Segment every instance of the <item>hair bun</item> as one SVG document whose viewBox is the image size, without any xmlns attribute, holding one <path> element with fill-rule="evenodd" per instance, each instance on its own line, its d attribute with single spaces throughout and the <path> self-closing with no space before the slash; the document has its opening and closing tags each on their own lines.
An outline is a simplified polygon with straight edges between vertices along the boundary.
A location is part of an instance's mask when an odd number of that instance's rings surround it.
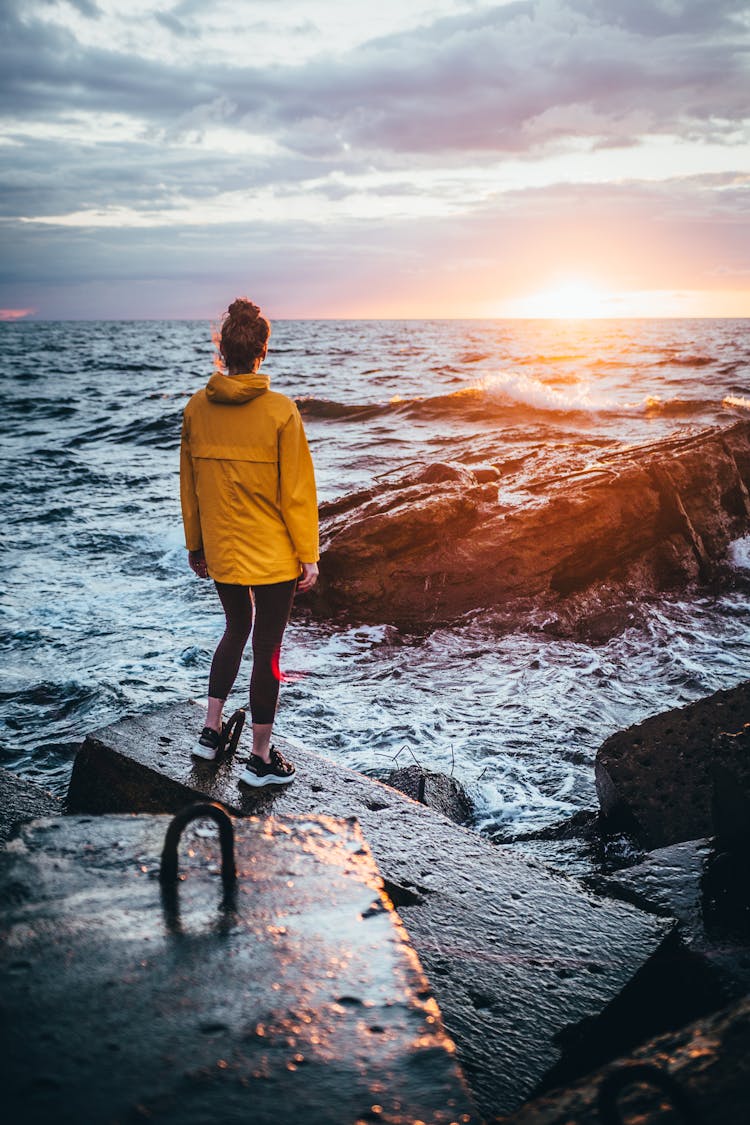
<svg viewBox="0 0 750 1125">
<path fill-rule="evenodd" d="M 238 298 L 230 304 L 228 311 L 228 315 L 234 319 L 255 320 L 260 316 L 260 308 L 246 298 Z"/>
</svg>

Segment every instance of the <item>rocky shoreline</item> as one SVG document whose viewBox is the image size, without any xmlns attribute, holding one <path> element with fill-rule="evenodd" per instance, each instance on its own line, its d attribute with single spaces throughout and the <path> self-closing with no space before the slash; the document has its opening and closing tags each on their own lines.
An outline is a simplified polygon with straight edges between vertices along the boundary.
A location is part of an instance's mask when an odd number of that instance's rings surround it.
<svg viewBox="0 0 750 1125">
<path fill-rule="evenodd" d="M 105 1023 L 113 1055 L 120 1051 L 132 983 L 142 979 L 150 1000 L 138 1016 L 180 1038 L 164 996 L 195 1010 L 190 1050 L 177 1042 L 151 1074 L 142 1102 L 109 1107 L 101 1120 L 203 1121 L 240 1112 L 254 1080 L 265 1083 L 259 1122 L 296 1120 L 311 1097 L 308 1121 L 492 1121 L 531 1125 L 619 1121 L 618 1105 L 657 1125 L 663 1099 L 687 1120 L 734 1125 L 750 1116 L 750 882 L 750 681 L 614 734 L 599 748 L 595 767 L 598 807 L 523 840 L 497 842 L 472 830 L 472 804 L 456 780 L 414 765 L 377 780 L 323 757 L 307 746 L 276 741 L 299 765 L 294 784 L 280 791 L 239 791 L 240 764 L 232 753 L 210 767 L 190 760 L 190 745 L 202 711 L 192 701 L 129 717 L 88 735 L 76 756 L 65 806 L 33 784 L 0 770 L 0 898 L 6 975 L 22 1037 L 11 1042 L 19 1109 L 28 1121 L 57 1122 L 66 1084 L 86 1082 L 106 1101 L 106 1066 L 87 1070 L 87 1033 L 97 1054 L 103 1041 L 86 1014 L 69 1017 L 90 977 L 84 958 L 96 958 L 99 983 L 87 1001 Z M 321 508 L 324 542 L 321 589 L 308 603 L 312 612 L 420 631 L 490 608 L 501 628 L 534 627 L 597 644 L 629 624 L 644 599 L 665 591 L 731 582 L 727 545 L 750 528 L 750 422 L 742 423 L 603 457 L 586 471 L 537 483 L 516 508 L 496 466 L 431 465 Z M 147 881 L 159 875 L 153 849 L 170 821 L 196 803 L 239 841 L 240 891 L 225 884 L 218 916 L 201 907 L 201 935 L 184 931 L 178 899 L 193 902 L 212 845 L 192 836 L 186 886 L 158 893 Z M 222 941 L 242 965 L 260 942 L 269 986 L 239 1002 L 222 975 Z M 571 842 L 590 856 L 588 877 L 573 878 L 531 854 L 554 840 Z M 48 1047 L 36 1033 L 57 1011 L 69 1024 L 56 1047 L 62 1070 L 46 1073 Z M 358 1044 L 350 1071 L 320 1044 Z M 192 948 L 212 958 L 211 991 L 202 988 Z M 137 1041 L 122 1072 L 140 1083 Z M 269 1016 L 249 1027 L 246 1008 L 262 1003 Z M 379 1058 L 391 1086 L 367 1070 L 370 1056 Z M 210 1061 L 182 1072 L 185 1050 Z M 143 934 L 162 954 L 136 953 Z M 186 1081 L 193 1101 L 186 1117 L 180 1099 Z M 270 983 L 278 971 L 291 983 L 286 991 Z M 101 990 L 111 988 L 117 1004 L 101 1003 Z M 298 875 L 308 897 L 291 893 Z M 307 1062 L 307 1084 L 292 1077 Z M 121 886 L 111 899 L 107 878 Z M 162 981 L 149 993 L 151 971 Z"/>
<path fill-rule="evenodd" d="M 523 490 L 522 504 L 510 503 L 514 482 L 493 465 L 472 468 L 452 463 L 427 465 L 372 488 L 321 506 L 323 552 L 320 588 L 310 600 L 313 613 L 328 617 L 338 615 L 349 622 L 388 623 L 407 630 L 427 630 L 473 611 L 490 608 L 513 629 L 541 619 L 560 634 L 602 641 L 631 622 L 634 605 L 648 596 L 693 585 L 705 587 L 723 577 L 727 545 L 750 529 L 750 421 L 600 456 L 587 470 L 541 481 Z"/>
<path fill-rule="evenodd" d="M 747 1062 L 738 1045 L 750 1037 L 750 897 L 747 880 L 749 682 L 692 705 L 657 716 L 607 740 L 596 757 L 601 812 L 569 826 L 572 833 L 632 832 L 635 863 L 590 879 L 587 886 L 548 870 L 508 846 L 500 847 L 457 823 L 468 816 L 463 794 L 439 775 L 405 771 L 390 779 L 412 796 L 294 746 L 301 776 L 283 793 L 239 796 L 232 759 L 212 770 L 189 763 L 188 744 L 198 711 L 196 705 L 178 705 L 126 720 L 89 736 L 79 751 L 70 785 L 66 817 L 41 824 L 64 824 L 92 814 L 87 830 L 93 845 L 118 813 L 171 813 L 200 798 L 216 801 L 241 820 L 270 816 L 356 818 L 382 877 L 384 893 L 400 915 L 441 1013 L 480 1119 L 535 1125 L 598 1120 L 606 1096 L 637 1107 L 644 1122 L 658 1121 L 659 1090 L 680 1107 L 685 1098 L 700 1120 L 733 1125 L 750 1111 Z M 11 856 L 28 836 L 23 821 L 61 812 L 55 799 L 13 776 L 2 778 L 0 797 Z M 701 1062 L 695 1062 L 694 1043 L 702 1043 Z"/>
</svg>

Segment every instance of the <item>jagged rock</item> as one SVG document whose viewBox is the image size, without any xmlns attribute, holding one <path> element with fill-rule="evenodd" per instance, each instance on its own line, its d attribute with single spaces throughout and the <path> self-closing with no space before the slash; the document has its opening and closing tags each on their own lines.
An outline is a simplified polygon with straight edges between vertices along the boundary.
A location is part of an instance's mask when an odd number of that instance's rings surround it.
<svg viewBox="0 0 750 1125">
<path fill-rule="evenodd" d="M 480 1113 L 508 1112 L 521 1104 L 552 1073 L 565 1068 L 569 1050 L 574 1050 L 578 1066 L 585 1066 L 587 1045 L 599 1047 L 604 1040 L 602 1017 L 622 995 L 630 994 L 634 1036 L 644 1029 L 638 1022 L 652 997 L 648 968 L 674 925 L 620 902 L 603 900 L 574 882 L 528 862 L 377 781 L 278 737 L 277 745 L 297 763 L 296 781 L 279 792 L 238 790 L 241 762 L 228 758 L 211 767 L 190 761 L 190 749 L 204 714 L 198 704 L 177 704 L 124 720 L 89 736 L 76 757 L 67 801 L 73 811 L 176 811 L 199 797 L 210 797 L 238 815 L 281 813 L 356 816 L 426 972 Z"/>
<path fill-rule="evenodd" d="M 750 680 L 735 687 L 721 691 L 685 707 L 661 713 L 608 738 L 597 751 L 595 771 L 597 792 L 602 812 L 610 825 L 630 832 L 647 850 L 676 842 L 726 833 L 742 834 L 731 795 L 732 789 L 750 795 L 750 726 Z M 718 767 L 719 804 L 714 819 L 714 767 Z M 725 796 L 728 774 L 730 797 Z"/>
<path fill-rule="evenodd" d="M 0 767 L 0 844 L 14 836 L 22 824 L 34 818 L 59 814 L 62 810 L 61 804 L 56 798 L 41 787 Z"/>
<path fill-rule="evenodd" d="M 513 620 L 540 606 L 587 608 L 584 595 L 596 592 L 599 596 L 588 609 L 593 619 L 607 612 L 609 605 L 626 603 L 629 596 L 675 588 L 711 578 L 730 541 L 750 528 L 750 422 L 742 421 L 725 429 L 711 429 L 687 438 L 676 437 L 651 447 L 608 454 L 588 470 L 539 482 L 520 508 L 504 502 L 502 485 L 462 466 L 437 465 L 322 506 L 323 550 L 320 587 L 311 604 L 323 613 L 339 611 L 349 619 L 421 627 L 451 620 L 470 610 L 493 605 L 503 607 Z"/>
<path fill-rule="evenodd" d="M 715 1008 L 750 993 L 750 887 L 745 857 L 739 863 L 739 878 L 734 885 L 727 881 L 733 874 L 731 861 L 722 852 L 718 854 L 712 840 L 698 840 L 680 843 L 648 853 L 641 863 L 594 882 L 606 894 L 615 895 L 644 909 L 649 909 L 678 919 L 678 931 L 687 949 L 703 963 L 702 980 L 704 988 L 714 987 Z"/>
<path fill-rule="evenodd" d="M 472 804 L 465 790 L 455 778 L 439 773 L 423 769 L 420 765 L 413 765 L 392 771 L 383 779 L 386 784 L 400 791 L 412 799 L 437 811 L 457 824 L 466 824 L 471 821 L 473 814 Z"/>
<path fill-rule="evenodd" d="M 262 1125 L 348 1125 L 356 1121 L 478 1121 L 456 1063 L 454 1048 L 405 931 L 386 898 L 376 866 L 355 822 L 327 817 L 270 817 L 234 823 L 237 882 L 218 881 L 216 828 L 202 822 L 179 847 L 179 881 L 161 884 L 157 876 L 170 817 L 49 818 L 31 823 L 0 855 L 0 972 L 4 984 L 0 1044 L 3 1062 L 3 1111 L 6 1122 L 40 1125 L 152 1121 L 167 1125 L 246 1122 Z"/>
<path fill-rule="evenodd" d="M 750 1120 L 750 997 L 738 1004 L 674 1032 L 659 1037 L 639 1048 L 630 1056 L 610 1065 L 571 1088 L 558 1090 L 531 1102 L 512 1115 L 496 1119 L 496 1125 L 601 1125 L 608 1122 L 636 1121 L 641 1125 L 666 1125 L 666 1121 L 689 1125 L 739 1125 Z M 620 1114 L 613 1113 L 611 1106 L 619 1104 Z M 669 1105 L 677 1112 L 670 1114 Z"/>
</svg>

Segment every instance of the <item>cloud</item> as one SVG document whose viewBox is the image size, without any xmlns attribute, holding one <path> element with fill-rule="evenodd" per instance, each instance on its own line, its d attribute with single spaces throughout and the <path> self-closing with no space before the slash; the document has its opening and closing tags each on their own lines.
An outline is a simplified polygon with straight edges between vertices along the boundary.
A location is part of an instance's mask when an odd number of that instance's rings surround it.
<svg viewBox="0 0 750 1125">
<path fill-rule="evenodd" d="M 259 293 L 274 316 L 365 315 L 379 315 L 467 315 L 492 308 L 487 298 L 499 299 L 531 292 L 560 276 L 583 269 L 593 280 L 620 291 L 682 288 L 737 288 L 750 257 L 750 233 L 745 219 L 750 201 L 750 177 L 703 176 L 652 184 L 569 184 L 501 194 L 469 212 L 384 224 L 361 218 L 318 229 L 301 222 L 279 224 L 258 222 L 127 230 L 23 226 L 9 229 L 4 238 L 13 267 L 0 272 L 0 303 L 9 307 L 38 306 L 43 316 L 68 315 L 111 317 L 121 315 L 126 299 L 131 316 L 197 316 L 219 310 L 229 291 Z"/>
<path fill-rule="evenodd" d="M 246 261 L 284 309 L 291 295 L 315 316 L 309 286 L 317 267 L 319 296 L 345 301 L 385 285 L 429 287 L 448 260 L 480 263 L 461 291 L 465 294 L 497 277 L 510 286 L 544 262 L 545 246 L 555 261 L 575 256 L 575 241 L 603 269 L 613 231 L 631 222 L 639 237 L 615 236 L 611 267 L 625 283 L 650 284 L 632 249 L 650 239 L 681 270 L 734 278 L 748 247 L 740 212 L 748 203 L 746 182 L 731 176 L 748 168 L 748 15 L 742 0 L 514 0 L 505 4 L 463 0 L 407 5 L 397 0 L 346 5 L 351 28 L 341 26 L 340 5 L 318 0 L 312 25 L 302 3 L 254 3 L 254 24 L 238 23 L 236 4 L 190 0 L 131 11 L 109 0 L 66 2 L 9 1 L 0 9 L 0 96 L 5 154 L 0 180 L 4 248 L 1 299 L 10 309 L 43 304 L 34 295 L 42 287 L 55 307 L 68 309 L 75 297 L 63 293 L 66 275 L 93 309 L 128 285 L 153 307 L 155 277 L 164 280 L 163 307 L 178 308 L 189 279 L 204 296 L 220 289 L 226 262 L 239 282 Z M 382 29 L 365 40 L 361 27 Z"/>
<path fill-rule="evenodd" d="M 603 23 L 622 27 L 641 36 L 697 36 L 723 31 L 734 33 L 747 29 L 747 0 L 712 0 L 711 4 L 702 0 L 571 0 L 571 7 Z"/>
<path fill-rule="evenodd" d="M 0 308 L 0 322 L 10 322 L 26 318 L 34 314 L 36 310 L 33 306 L 26 308 Z"/>
<path fill-rule="evenodd" d="M 9 8 L 0 56 L 3 94 L 19 111 L 55 113 L 58 107 L 132 112 L 163 126 L 201 105 L 223 102 L 235 105 L 235 127 L 268 130 L 294 151 L 328 153 L 356 145 L 362 152 L 517 151 L 533 148 L 565 133 L 559 126 L 545 126 L 545 115 L 562 107 L 589 107 L 598 135 L 622 134 L 621 124 L 636 113 L 651 131 L 676 131 L 687 126 L 713 137 L 723 122 L 737 123 L 747 116 L 747 68 L 738 1 L 647 4 L 610 0 L 520 0 L 439 19 L 372 40 L 342 55 L 321 54 L 296 66 L 264 66 L 262 56 L 243 66 L 207 58 L 199 68 L 181 58 L 178 42 L 169 61 L 82 45 L 68 27 L 18 18 Z"/>
</svg>

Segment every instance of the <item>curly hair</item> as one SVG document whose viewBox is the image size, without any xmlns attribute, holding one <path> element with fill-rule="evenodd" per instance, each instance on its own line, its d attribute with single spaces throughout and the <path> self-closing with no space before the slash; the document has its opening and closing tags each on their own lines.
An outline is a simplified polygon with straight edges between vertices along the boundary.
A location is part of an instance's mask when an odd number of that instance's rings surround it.
<svg viewBox="0 0 750 1125">
<path fill-rule="evenodd" d="M 261 315 L 259 307 L 246 298 L 238 298 L 230 304 L 222 322 L 218 342 L 218 349 L 221 359 L 227 368 L 237 371 L 249 371 L 257 358 L 263 355 L 271 332 L 270 322 Z"/>
</svg>

